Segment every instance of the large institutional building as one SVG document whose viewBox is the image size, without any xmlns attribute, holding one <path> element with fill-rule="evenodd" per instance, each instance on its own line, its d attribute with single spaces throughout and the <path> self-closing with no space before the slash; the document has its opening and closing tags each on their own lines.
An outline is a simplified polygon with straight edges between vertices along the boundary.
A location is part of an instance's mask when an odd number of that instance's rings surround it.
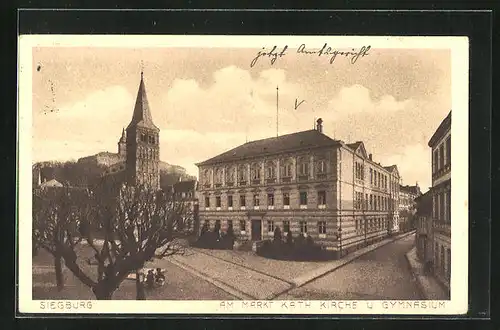
<svg viewBox="0 0 500 330">
<path fill-rule="evenodd" d="M 398 229 L 399 174 L 396 165 L 385 167 L 375 162 L 365 149 L 363 142 L 347 144 L 342 141 L 332 139 L 323 133 L 322 120 L 318 119 L 316 129 L 249 142 L 198 164 L 200 182 L 198 191 L 200 223 L 208 223 L 212 229 L 217 222 L 224 230 L 231 226 L 239 239 L 256 241 L 271 238 L 276 227 L 295 236 L 301 233 L 310 236 L 328 249 L 340 252 L 352 250 L 379 239 Z"/>
<path fill-rule="evenodd" d="M 141 77 L 132 119 L 127 128 L 122 131 L 122 135 L 118 142 L 118 154 L 112 154 L 114 158 L 119 157 L 121 161 L 114 161 L 112 165 L 108 168 L 105 174 L 107 178 L 127 182 L 134 185 L 140 184 L 155 189 L 160 189 L 159 148 L 159 129 L 153 122 L 147 98 L 143 75 L 141 72 Z"/>
<path fill-rule="evenodd" d="M 432 202 L 432 217 L 433 223 L 432 230 L 433 252 L 434 250 L 433 260 L 435 275 L 449 289 L 451 270 L 451 110 L 447 117 L 441 123 L 431 138 L 428 144 L 432 151 L 432 186 L 431 190 Z"/>
</svg>

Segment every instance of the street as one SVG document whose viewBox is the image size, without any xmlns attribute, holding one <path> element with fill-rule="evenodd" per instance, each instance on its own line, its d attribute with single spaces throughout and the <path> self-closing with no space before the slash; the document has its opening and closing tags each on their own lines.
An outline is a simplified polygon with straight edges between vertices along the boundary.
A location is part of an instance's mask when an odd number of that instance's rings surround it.
<svg viewBox="0 0 500 330">
<path fill-rule="evenodd" d="M 161 267 L 166 269 L 167 280 L 165 286 L 148 294 L 148 299 L 185 300 L 199 299 L 208 300 L 242 299 L 247 300 L 260 299 L 295 300 L 299 299 L 372 300 L 390 300 L 421 299 L 420 295 L 405 255 L 414 245 L 414 234 L 376 246 L 367 247 L 366 253 L 360 250 L 342 259 L 325 262 L 304 262 L 282 261 L 267 259 L 257 256 L 251 252 L 233 251 L 219 251 L 192 249 L 186 254 L 148 263 L 147 267 Z M 33 293 L 35 299 L 92 299 L 93 294 L 66 270 L 67 287 L 61 292 L 57 292 L 54 287 L 54 274 L 49 258 L 38 256 L 34 265 L 34 284 Z M 114 299 L 135 299 L 135 287 L 132 281 L 125 281 L 114 295 Z"/>
<path fill-rule="evenodd" d="M 366 300 L 416 300 L 421 299 L 419 292 L 404 255 L 414 246 L 414 234 L 400 240 L 390 243 L 364 255 L 342 267 L 299 288 L 293 289 L 277 299 L 343 299 Z"/>
</svg>

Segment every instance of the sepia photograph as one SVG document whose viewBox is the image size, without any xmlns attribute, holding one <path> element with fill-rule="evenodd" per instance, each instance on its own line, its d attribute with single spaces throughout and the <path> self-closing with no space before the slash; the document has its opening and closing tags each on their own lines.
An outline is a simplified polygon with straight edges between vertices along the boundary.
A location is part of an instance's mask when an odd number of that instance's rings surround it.
<svg viewBox="0 0 500 330">
<path fill-rule="evenodd" d="M 30 36 L 20 36 L 19 93 L 19 310 L 37 313 L 153 313 L 450 314 L 467 311 L 468 237 L 468 154 L 459 146 L 467 145 L 468 113 L 468 39 L 461 37 L 221 36 Z"/>
</svg>

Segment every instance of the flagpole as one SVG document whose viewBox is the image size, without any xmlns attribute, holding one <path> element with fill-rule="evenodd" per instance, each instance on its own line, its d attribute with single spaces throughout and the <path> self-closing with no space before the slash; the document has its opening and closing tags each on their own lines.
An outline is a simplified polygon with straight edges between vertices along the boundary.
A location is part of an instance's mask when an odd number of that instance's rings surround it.
<svg viewBox="0 0 500 330">
<path fill-rule="evenodd" d="M 279 112 L 278 114 L 279 94 L 279 89 L 277 85 L 276 91 L 277 89 L 276 100 L 276 134 L 277 138 L 279 136 L 278 131 L 278 118 Z"/>
</svg>

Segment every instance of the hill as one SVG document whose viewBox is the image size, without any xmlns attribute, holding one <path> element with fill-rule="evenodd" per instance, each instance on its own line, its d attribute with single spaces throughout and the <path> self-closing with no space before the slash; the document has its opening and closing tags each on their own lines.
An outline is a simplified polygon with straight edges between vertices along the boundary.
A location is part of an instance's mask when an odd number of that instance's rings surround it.
<svg viewBox="0 0 500 330">
<path fill-rule="evenodd" d="M 77 161 L 69 161 L 63 162 L 53 161 L 37 162 L 32 167 L 33 184 L 37 184 L 39 178 L 38 174 L 40 171 L 40 177 L 41 181 L 55 179 L 60 182 L 65 182 L 73 186 L 91 186 L 97 184 L 99 179 L 108 167 L 124 161 L 118 154 L 108 153 L 101 153 L 81 158 Z M 183 167 L 160 161 L 160 184 L 162 188 L 172 185 L 180 180 L 184 181 L 189 180 L 196 180 L 196 177 L 188 175 Z"/>
</svg>

